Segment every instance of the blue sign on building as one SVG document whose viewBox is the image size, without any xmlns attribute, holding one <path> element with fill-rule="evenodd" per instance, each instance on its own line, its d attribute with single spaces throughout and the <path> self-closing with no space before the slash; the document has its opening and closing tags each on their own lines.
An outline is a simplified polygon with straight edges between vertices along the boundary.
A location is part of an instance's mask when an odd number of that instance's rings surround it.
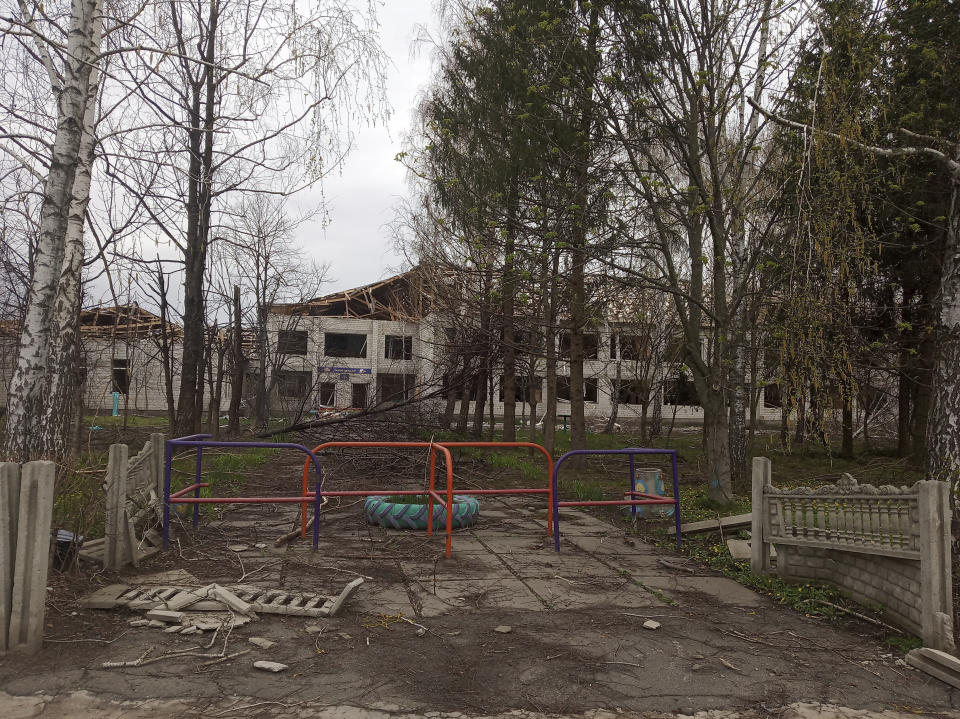
<svg viewBox="0 0 960 719">
<path fill-rule="evenodd" d="M 334 367 L 320 367 L 317 371 L 335 374 L 369 375 L 372 374 L 371 368 Z"/>
</svg>

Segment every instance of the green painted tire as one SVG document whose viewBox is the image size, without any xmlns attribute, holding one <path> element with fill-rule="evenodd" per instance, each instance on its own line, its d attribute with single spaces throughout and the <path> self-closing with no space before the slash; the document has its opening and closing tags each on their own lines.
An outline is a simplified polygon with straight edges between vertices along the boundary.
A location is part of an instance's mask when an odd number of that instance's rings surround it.
<svg viewBox="0 0 960 719">
<path fill-rule="evenodd" d="M 427 529 L 427 504 L 408 504 L 388 502 L 386 496 L 369 496 L 364 503 L 364 513 L 369 523 L 395 529 Z M 456 528 L 468 527 L 476 523 L 479 512 L 479 504 L 476 499 L 466 496 L 454 495 L 452 526 Z M 435 503 L 433 514 L 433 529 L 446 529 L 446 512 L 444 507 Z"/>
</svg>

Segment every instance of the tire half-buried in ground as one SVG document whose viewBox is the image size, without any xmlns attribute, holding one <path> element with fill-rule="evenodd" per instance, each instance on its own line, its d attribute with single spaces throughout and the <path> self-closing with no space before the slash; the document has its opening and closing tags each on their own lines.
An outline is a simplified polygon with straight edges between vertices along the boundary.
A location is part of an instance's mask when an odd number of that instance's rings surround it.
<svg viewBox="0 0 960 719">
<path fill-rule="evenodd" d="M 390 501 L 390 496 L 369 496 L 364 503 L 364 512 L 368 522 L 389 528 L 402 529 L 427 529 L 428 504 L 416 504 Z M 468 496 L 454 495 L 452 526 L 456 528 L 468 527 L 476 523 L 479 512 L 479 504 L 477 500 Z M 434 501 L 433 522 L 433 529 L 446 529 L 446 510 L 438 503 Z"/>
</svg>

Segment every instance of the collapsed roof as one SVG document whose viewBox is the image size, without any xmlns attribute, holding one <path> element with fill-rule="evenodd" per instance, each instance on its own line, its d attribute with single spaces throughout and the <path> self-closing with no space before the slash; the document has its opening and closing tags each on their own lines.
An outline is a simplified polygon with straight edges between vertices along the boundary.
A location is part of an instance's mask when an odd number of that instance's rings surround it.
<svg viewBox="0 0 960 719">
<path fill-rule="evenodd" d="M 282 315 L 300 315 L 400 321 L 418 320 L 425 314 L 429 298 L 425 292 L 419 274 L 416 269 L 370 284 L 298 303 L 275 304 L 270 307 L 270 313 Z"/>
</svg>

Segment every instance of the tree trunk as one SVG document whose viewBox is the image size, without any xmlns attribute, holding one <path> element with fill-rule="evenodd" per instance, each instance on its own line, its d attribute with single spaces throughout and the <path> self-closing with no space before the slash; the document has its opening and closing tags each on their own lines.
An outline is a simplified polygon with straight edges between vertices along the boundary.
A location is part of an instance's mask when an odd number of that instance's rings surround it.
<svg viewBox="0 0 960 719">
<path fill-rule="evenodd" d="M 729 445 L 727 421 L 728 415 L 722 393 L 718 391 L 708 392 L 707 402 L 703 402 L 704 418 L 704 446 L 709 499 L 721 506 L 728 506 L 734 497 L 731 482 Z"/>
<path fill-rule="evenodd" d="M 503 419 L 503 441 L 513 442 L 516 438 L 515 420 L 516 416 L 516 378 L 515 303 L 516 284 L 514 274 L 518 179 L 515 174 L 511 179 L 507 207 L 507 221 L 502 279 L 503 295 L 502 309 L 503 313 L 503 390 L 504 396 Z"/>
<path fill-rule="evenodd" d="M 652 404 L 653 406 L 649 432 L 649 442 L 658 439 L 662 434 L 662 402 L 663 384 L 658 378 L 658 371 L 655 367 L 653 370 L 652 395 Z"/>
<path fill-rule="evenodd" d="M 233 286 L 233 324 L 231 342 L 231 395 L 228 413 L 228 433 L 234 437 L 238 436 L 240 431 L 240 415 L 243 393 L 243 384 L 246 372 L 246 360 L 243 354 L 242 333 L 242 322 L 240 296 L 240 286 Z"/>
<path fill-rule="evenodd" d="M 219 12 L 218 1 L 210 3 L 203 58 L 205 66 L 200 79 L 192 87 L 192 105 L 188 133 L 190 152 L 187 206 L 187 233 L 185 255 L 183 354 L 180 393 L 178 402 L 177 433 L 191 434 L 199 431 L 203 399 L 205 306 L 203 284 L 211 220 L 214 128 L 215 107 L 216 103 L 214 70 Z"/>
<path fill-rule="evenodd" d="M 65 448 L 64 416 L 61 408 L 48 406 L 53 402 L 50 392 L 52 375 L 71 369 L 55 366 L 50 351 L 61 329 L 54 324 L 54 307 L 64 266 L 67 228 L 74 196 L 74 186 L 83 135 L 84 121 L 91 89 L 90 80 L 99 46 L 102 15 L 99 0 L 75 0 L 72 4 L 63 83 L 57 95 L 57 123 L 40 214 L 40 230 L 16 365 L 8 388 L 6 434 L 6 452 L 10 460 L 22 462 L 41 457 L 54 458 L 62 456 Z M 60 391 L 58 400 L 66 395 Z"/>
<path fill-rule="evenodd" d="M 621 361 L 617 361 L 616 366 L 616 373 L 611 388 L 611 396 L 612 402 L 611 413 L 604 429 L 604 433 L 608 434 L 613 432 L 616 422 L 618 414 L 620 389 L 622 378 L 622 365 Z M 645 411 L 644 416 L 641 421 L 641 440 L 643 437 Z"/>
<path fill-rule="evenodd" d="M 853 443 L 854 418 L 853 413 L 853 405 L 852 398 L 847 388 L 842 399 L 843 404 L 842 409 L 842 415 L 841 428 L 842 442 L 840 456 L 847 459 L 852 459 L 854 454 Z"/>
<path fill-rule="evenodd" d="M 942 267 L 937 345 L 938 349 L 929 435 L 928 478 L 950 482 L 955 512 L 957 505 L 957 496 L 960 491 L 960 150 L 951 167 L 950 217 Z"/>
</svg>

